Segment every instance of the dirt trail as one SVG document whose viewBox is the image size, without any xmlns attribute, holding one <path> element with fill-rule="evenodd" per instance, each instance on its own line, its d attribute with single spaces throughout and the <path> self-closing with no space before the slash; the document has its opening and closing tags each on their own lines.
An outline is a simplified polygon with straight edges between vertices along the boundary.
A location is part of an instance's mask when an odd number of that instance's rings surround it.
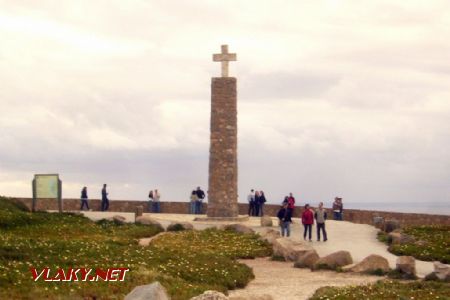
<svg viewBox="0 0 450 300">
<path fill-rule="evenodd" d="M 333 286 L 358 285 L 375 282 L 381 277 L 356 275 L 345 273 L 338 273 L 330 271 L 318 271 L 312 272 L 308 269 L 293 268 L 293 263 L 272 261 L 267 258 L 258 258 L 254 260 L 240 260 L 252 268 L 256 278 L 244 289 L 230 291 L 230 296 L 242 296 L 240 297 L 263 295 L 271 295 L 274 300 L 298 300 L 307 299 L 312 296 L 317 289 L 324 286 Z"/>
</svg>

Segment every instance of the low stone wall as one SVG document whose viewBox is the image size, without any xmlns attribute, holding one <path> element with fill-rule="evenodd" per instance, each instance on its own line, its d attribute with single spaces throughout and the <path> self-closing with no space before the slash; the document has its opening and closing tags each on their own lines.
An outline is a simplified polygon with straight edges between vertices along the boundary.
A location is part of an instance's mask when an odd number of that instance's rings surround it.
<svg viewBox="0 0 450 300">
<path fill-rule="evenodd" d="M 344 220 L 356 223 L 368 224 L 373 225 L 373 217 L 383 217 L 385 220 L 390 219 L 396 219 L 403 225 L 418 225 L 441 224 L 450 225 L 450 216 L 446 215 L 435 215 L 429 214 L 407 213 L 389 212 L 349 209 L 344 210 Z M 148 212 L 148 201 L 112 200 L 110 203 L 109 211 L 126 212 L 135 212 L 137 206 L 144 206 L 144 212 Z M 184 214 L 189 213 L 190 203 L 186 202 L 161 202 L 161 213 L 167 213 Z M 39 199 L 37 202 L 37 210 L 58 210 L 57 200 L 51 199 Z M 80 199 L 63 199 L 63 210 L 80 210 Z M 268 204 L 264 206 L 264 214 L 271 216 L 276 216 L 280 206 L 278 205 Z M 94 210 L 100 210 L 101 201 L 98 199 L 91 199 L 89 203 L 90 208 Z M 239 203 L 239 215 L 246 215 L 248 212 L 248 205 L 243 203 Z M 13 198 L 28 206 L 31 210 L 32 198 Z M 294 217 L 299 217 L 301 213 L 301 209 L 297 207 L 294 211 Z M 207 204 L 203 203 L 203 212 L 206 212 Z M 332 212 L 328 209 L 329 218 L 332 218 Z"/>
</svg>

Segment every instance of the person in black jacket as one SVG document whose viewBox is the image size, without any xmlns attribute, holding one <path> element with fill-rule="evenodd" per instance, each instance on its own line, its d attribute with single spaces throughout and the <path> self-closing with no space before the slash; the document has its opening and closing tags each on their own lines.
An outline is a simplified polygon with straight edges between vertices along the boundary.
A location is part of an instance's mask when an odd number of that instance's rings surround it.
<svg viewBox="0 0 450 300">
<path fill-rule="evenodd" d="M 254 205 L 254 212 L 253 216 L 259 216 L 260 206 L 261 200 L 261 196 L 259 191 L 257 191 L 255 192 Z"/>
<path fill-rule="evenodd" d="M 202 204 L 204 197 L 205 199 L 205 194 L 203 190 L 199 187 L 197 187 L 196 194 L 197 194 L 196 209 L 196 214 L 201 214 L 202 212 Z"/>
<path fill-rule="evenodd" d="M 101 191 L 102 198 L 101 205 L 101 210 L 103 211 L 107 211 L 109 208 L 109 200 L 107 196 L 108 196 L 107 189 L 106 191 L 107 184 L 103 184 L 103 187 Z"/>
<path fill-rule="evenodd" d="M 87 191 L 87 187 L 83 187 L 82 191 L 81 192 L 81 205 L 80 210 L 83 210 L 83 207 L 86 206 L 86 209 L 89 210 L 88 199 Z"/>
<path fill-rule="evenodd" d="M 290 223 L 292 223 L 292 218 L 291 220 L 292 214 L 292 210 L 288 209 L 288 203 L 283 203 L 282 207 L 279 211 L 277 215 L 279 222 L 281 231 L 281 235 L 284 237 L 286 233 L 287 238 L 288 237 L 290 236 Z"/>
<path fill-rule="evenodd" d="M 260 216 L 264 216 L 264 205 L 267 200 L 266 201 L 265 195 L 263 191 L 260 191 Z"/>
</svg>

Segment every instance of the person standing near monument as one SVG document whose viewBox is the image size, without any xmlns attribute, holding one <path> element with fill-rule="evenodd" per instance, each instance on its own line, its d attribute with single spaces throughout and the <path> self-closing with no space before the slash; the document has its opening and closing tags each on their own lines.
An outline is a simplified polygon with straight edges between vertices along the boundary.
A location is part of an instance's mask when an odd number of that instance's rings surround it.
<svg viewBox="0 0 450 300">
<path fill-rule="evenodd" d="M 294 198 L 292 193 L 289 193 L 288 202 L 288 209 L 292 210 L 291 211 L 291 215 L 295 214 L 294 213 L 295 203 L 295 198 Z"/>
<path fill-rule="evenodd" d="M 254 216 L 259 216 L 261 200 L 261 196 L 259 191 L 255 191 L 254 206 Z"/>
<path fill-rule="evenodd" d="M 148 212 L 152 212 L 152 207 L 154 199 L 153 190 L 150 190 L 149 192 L 148 199 L 149 197 L 148 206 Z"/>
<path fill-rule="evenodd" d="M 202 212 L 202 204 L 204 197 L 205 199 L 205 194 L 203 190 L 199 187 L 197 187 L 196 193 L 197 197 L 196 206 L 196 212 L 197 214 L 201 214 Z"/>
<path fill-rule="evenodd" d="M 103 211 L 107 211 L 109 208 L 109 200 L 107 196 L 108 196 L 107 189 L 106 191 L 107 184 L 103 184 L 103 187 L 101 191 L 102 197 L 101 206 L 101 210 Z"/>
<path fill-rule="evenodd" d="M 159 189 L 155 189 L 153 195 L 153 212 L 156 213 L 160 213 L 160 198 L 161 196 L 158 190 Z"/>
<path fill-rule="evenodd" d="M 264 207 L 266 200 L 267 202 L 265 195 L 263 191 L 260 191 L 260 216 L 264 216 Z"/>
<path fill-rule="evenodd" d="M 318 208 L 315 213 L 314 216 L 316 220 L 317 226 L 317 241 L 320 241 L 320 230 L 322 230 L 323 234 L 324 242 L 327 241 L 327 234 L 325 226 L 325 222 L 327 218 L 327 213 L 325 209 L 323 207 L 323 202 L 320 202 Z"/>
<path fill-rule="evenodd" d="M 304 227 L 304 232 L 303 237 L 304 235 L 304 240 L 306 240 L 307 233 L 309 232 L 308 236 L 310 243 L 312 240 L 312 226 L 314 223 L 314 217 L 313 213 L 310 208 L 309 204 L 305 204 L 305 209 L 302 214 L 302 223 Z"/>
<path fill-rule="evenodd" d="M 83 187 L 81 191 L 81 205 L 80 210 L 83 210 L 83 207 L 86 206 L 86 209 L 89 210 L 88 199 L 87 191 L 87 187 Z"/>
<path fill-rule="evenodd" d="M 251 189 L 250 193 L 247 198 L 249 206 L 248 211 L 248 215 L 251 216 L 254 214 L 254 206 L 255 198 L 255 194 L 253 189 Z"/>
<path fill-rule="evenodd" d="M 197 204 L 198 198 L 196 190 L 194 190 L 191 192 L 190 199 L 190 213 L 193 214 L 197 214 Z"/>
<path fill-rule="evenodd" d="M 279 223 L 281 232 L 281 236 L 283 237 L 286 235 L 288 238 L 290 235 L 290 225 L 292 221 L 291 216 L 292 218 L 291 210 L 288 209 L 288 205 L 287 203 L 283 203 L 282 208 L 278 211 L 277 216 L 279 220 Z"/>
</svg>

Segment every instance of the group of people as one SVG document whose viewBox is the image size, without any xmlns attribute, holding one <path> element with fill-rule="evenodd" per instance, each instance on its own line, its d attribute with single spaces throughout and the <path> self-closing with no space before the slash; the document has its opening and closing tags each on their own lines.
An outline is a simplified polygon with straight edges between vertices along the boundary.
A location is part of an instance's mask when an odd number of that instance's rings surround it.
<svg viewBox="0 0 450 300">
<path fill-rule="evenodd" d="M 103 184 L 103 187 L 101 191 L 101 211 L 107 211 L 109 208 L 109 204 L 108 193 L 106 189 L 107 185 L 108 184 Z M 84 210 L 85 207 L 87 209 L 85 210 L 90 210 L 88 200 L 87 186 L 84 186 L 81 191 L 81 195 L 80 197 L 81 201 L 81 205 L 80 210 Z"/>
<path fill-rule="evenodd" d="M 314 211 L 309 204 L 306 204 L 301 215 L 302 224 L 304 228 L 303 235 L 304 240 L 312 241 L 312 228 L 315 221 L 317 225 L 316 228 L 317 241 L 321 241 L 321 232 L 323 236 L 323 241 L 327 241 L 327 234 L 325 224 L 328 216 L 326 211 L 323 206 L 323 202 L 320 202 L 317 209 Z M 278 212 L 277 216 L 279 220 L 280 231 L 282 236 L 290 237 L 290 225 L 292 222 L 293 211 L 295 206 L 295 199 L 290 192 L 290 195 L 285 197 L 281 208 Z M 334 220 L 343 221 L 343 207 L 342 198 L 336 197 L 332 207 Z"/>
<path fill-rule="evenodd" d="M 197 189 L 192 191 L 190 197 L 190 213 L 193 214 L 202 214 L 202 207 L 203 199 L 205 198 L 205 194 L 203 190 L 199 187 L 197 187 Z"/>
<path fill-rule="evenodd" d="M 251 189 L 250 193 L 247 198 L 248 203 L 249 203 L 248 215 L 251 216 L 263 216 L 264 214 L 264 205 L 267 200 L 263 191 L 256 191 L 253 189 Z"/>
<path fill-rule="evenodd" d="M 156 213 L 160 213 L 161 209 L 160 208 L 160 201 L 161 195 L 157 188 L 154 190 L 150 190 L 149 192 L 148 199 L 149 197 L 148 204 L 148 211 L 151 212 Z"/>
</svg>

